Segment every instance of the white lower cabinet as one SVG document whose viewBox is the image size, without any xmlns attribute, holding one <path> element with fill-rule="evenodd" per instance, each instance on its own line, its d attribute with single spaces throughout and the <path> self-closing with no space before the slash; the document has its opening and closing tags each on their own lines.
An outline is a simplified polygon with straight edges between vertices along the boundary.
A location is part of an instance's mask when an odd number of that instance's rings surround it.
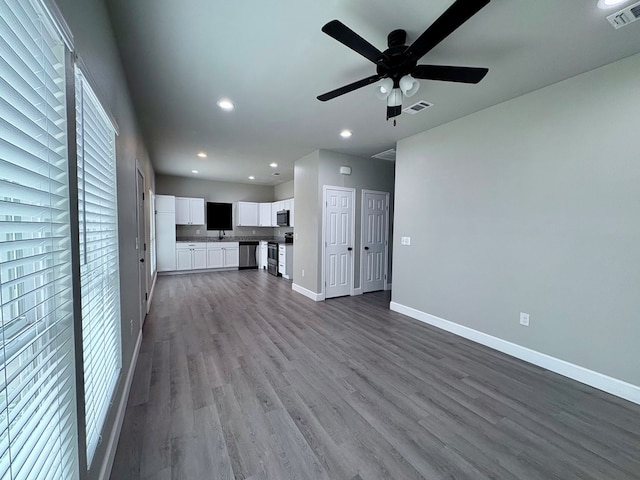
<svg viewBox="0 0 640 480">
<path fill-rule="evenodd" d="M 176 244 L 176 270 L 191 270 L 207 268 L 207 243 L 203 242 L 188 243 L 184 242 L 180 242 Z"/>
<path fill-rule="evenodd" d="M 206 268 L 231 268 L 239 266 L 239 242 L 208 242 L 206 249 Z"/>
<path fill-rule="evenodd" d="M 284 278 L 288 279 L 292 279 L 293 263 L 293 245 L 289 244 L 280 244 L 278 254 L 278 271 L 282 276 Z"/>
</svg>

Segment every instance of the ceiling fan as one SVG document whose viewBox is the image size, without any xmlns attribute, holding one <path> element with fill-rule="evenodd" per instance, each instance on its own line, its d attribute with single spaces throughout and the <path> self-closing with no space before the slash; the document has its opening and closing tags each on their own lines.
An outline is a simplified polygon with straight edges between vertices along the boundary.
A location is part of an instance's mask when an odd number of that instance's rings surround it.
<svg viewBox="0 0 640 480">
<path fill-rule="evenodd" d="M 456 0 L 432 25 L 416 39 L 412 45 L 406 46 L 406 31 L 400 29 L 392 31 L 388 36 L 388 47 L 383 53 L 337 19 L 323 26 L 322 31 L 333 38 L 376 64 L 377 73 L 373 75 L 318 96 L 317 99 L 324 102 L 382 80 L 377 88 L 378 97 L 387 100 L 387 120 L 402 114 L 402 96 L 411 97 L 418 89 L 419 83 L 416 79 L 435 80 L 475 84 L 481 81 L 488 72 L 487 68 L 433 65 L 417 65 L 417 61 L 490 2 L 490 0 Z"/>
</svg>

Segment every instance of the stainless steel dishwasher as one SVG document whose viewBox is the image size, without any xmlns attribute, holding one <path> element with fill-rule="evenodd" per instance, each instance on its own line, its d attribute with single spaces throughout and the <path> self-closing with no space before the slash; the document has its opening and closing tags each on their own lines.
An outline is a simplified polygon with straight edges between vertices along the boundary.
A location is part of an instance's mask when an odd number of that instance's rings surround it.
<svg viewBox="0 0 640 480">
<path fill-rule="evenodd" d="M 239 241 L 239 269 L 258 269 L 257 253 L 258 241 Z"/>
</svg>

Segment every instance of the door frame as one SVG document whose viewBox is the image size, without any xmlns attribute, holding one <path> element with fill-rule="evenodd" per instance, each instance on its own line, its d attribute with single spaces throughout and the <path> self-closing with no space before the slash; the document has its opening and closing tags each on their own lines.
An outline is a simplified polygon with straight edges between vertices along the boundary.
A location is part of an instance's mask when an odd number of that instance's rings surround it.
<svg viewBox="0 0 640 480">
<path fill-rule="evenodd" d="M 323 185 L 322 208 L 321 258 L 322 258 L 321 273 L 321 290 L 320 300 L 326 300 L 326 224 L 326 213 L 328 201 L 327 198 L 327 193 L 328 189 L 337 190 L 350 193 L 353 208 L 353 212 L 351 220 L 350 230 L 352 241 L 355 244 L 355 225 L 356 207 L 355 203 L 356 197 L 356 189 L 354 188 L 327 185 Z M 355 248 L 351 253 L 351 259 L 349 263 L 350 297 L 355 295 L 354 281 L 355 279 Z"/>
<path fill-rule="evenodd" d="M 145 197 L 145 193 L 146 179 L 142 167 L 136 158 L 135 179 L 136 203 L 136 239 L 140 230 L 140 221 L 142 220 L 142 230 L 143 238 L 138 240 L 138 262 L 140 259 L 140 251 L 142 251 L 142 258 L 144 258 L 144 292 L 139 291 L 140 297 L 139 301 L 140 319 L 140 327 L 142 330 L 148 309 L 148 277 L 147 273 L 149 264 L 146 246 L 146 232 Z M 142 219 L 140 219 L 139 214 L 138 201 L 142 197 Z M 139 191 L 138 184 L 138 173 L 142 179 L 142 192 Z M 139 277 L 138 282 L 139 287 L 141 283 Z M 140 272 L 139 264 L 138 266 L 138 272 Z"/>
<path fill-rule="evenodd" d="M 386 213 L 385 230 L 385 242 L 384 265 L 384 282 L 383 291 L 389 290 L 388 276 L 389 258 L 389 247 L 390 203 L 390 192 L 363 189 L 361 199 L 360 245 L 360 289 L 362 293 L 365 293 L 363 284 L 364 274 L 364 266 L 365 264 L 363 260 L 364 242 L 364 232 L 363 228 L 365 224 L 365 194 L 384 194 L 385 196 Z"/>
</svg>

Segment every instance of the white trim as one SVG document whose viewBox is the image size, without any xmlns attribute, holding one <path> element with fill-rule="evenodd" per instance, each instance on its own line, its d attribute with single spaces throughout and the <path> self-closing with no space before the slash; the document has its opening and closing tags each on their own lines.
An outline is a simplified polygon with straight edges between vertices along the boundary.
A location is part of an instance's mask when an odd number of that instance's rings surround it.
<svg viewBox="0 0 640 480">
<path fill-rule="evenodd" d="M 292 283 L 292 290 L 312 300 L 316 301 L 323 301 L 324 297 L 323 293 L 315 293 L 297 284 Z"/>
<path fill-rule="evenodd" d="M 640 387 L 545 354 L 484 333 L 452 322 L 418 310 L 395 302 L 391 302 L 390 309 L 420 321 L 455 334 L 475 342 L 535 365 L 627 400 L 640 405 Z"/>
<path fill-rule="evenodd" d="M 326 242 L 326 223 L 327 195 L 327 189 L 337 190 L 350 193 L 352 202 L 351 236 L 352 241 L 355 243 L 355 223 L 356 207 L 355 203 L 356 199 L 356 188 L 346 187 L 323 185 L 322 210 L 322 238 L 321 240 L 323 244 Z M 321 277 L 321 293 L 324 299 L 326 299 L 326 290 L 325 286 L 326 280 L 325 273 L 326 263 L 325 259 L 326 249 L 325 245 L 321 245 L 322 256 Z M 355 271 L 355 252 L 352 247 L 349 272 L 350 280 L 350 295 L 354 297 Z"/>
<path fill-rule="evenodd" d="M 392 283 L 387 283 L 385 287 L 385 291 L 393 290 L 392 289 Z"/>
<path fill-rule="evenodd" d="M 113 428 L 109 437 L 109 441 L 106 448 L 106 453 L 98 477 L 99 480 L 108 480 L 110 476 L 114 461 L 118 443 L 125 415 L 126 408 L 135 371 L 142 341 L 142 330 L 140 330 L 133 355 L 129 370 L 126 377 L 124 390 L 121 397 Z"/>
<path fill-rule="evenodd" d="M 157 271 L 156 273 L 153 277 L 152 282 L 152 284 L 148 298 L 147 305 L 147 313 L 149 313 L 150 312 L 151 304 L 153 296 L 155 289 L 156 282 L 158 275 Z"/>
<path fill-rule="evenodd" d="M 41 4 L 47 12 L 50 17 L 53 21 L 54 27 L 63 40 L 69 51 L 74 52 L 74 37 L 62 13 L 54 0 L 42 0 Z"/>
<path fill-rule="evenodd" d="M 360 236 L 360 284 L 361 294 L 364 293 L 363 287 L 364 269 L 363 255 L 364 249 L 364 234 L 363 234 L 365 222 L 365 208 L 364 203 L 366 194 L 380 194 L 386 196 L 385 201 L 386 212 L 385 217 L 385 244 L 384 267 L 384 274 L 385 282 L 388 276 L 389 256 L 389 245 L 390 201 L 390 192 L 363 189 L 361 197 Z M 382 289 L 387 290 L 386 285 Z"/>
<path fill-rule="evenodd" d="M 146 315 L 149 311 L 148 284 L 148 271 L 150 271 L 150 262 L 148 258 L 148 251 L 146 247 L 147 240 L 145 198 L 146 190 L 146 177 L 137 157 L 135 161 L 136 166 L 135 173 L 136 197 L 136 233 L 139 233 L 140 220 L 142 224 L 143 233 L 142 238 L 138 238 L 138 248 L 137 252 L 139 258 L 141 253 L 144 260 L 143 266 L 144 278 L 144 292 L 139 291 L 141 306 L 144 302 L 144 314 L 141 309 L 140 328 L 142 328 L 146 319 Z M 141 198 L 142 193 L 142 220 L 137 214 L 139 213 L 138 202 Z M 142 178 L 142 192 L 138 191 L 138 173 Z M 137 283 L 140 285 L 140 278 Z"/>
<path fill-rule="evenodd" d="M 353 293 L 354 296 L 361 295 L 363 294 L 363 290 L 362 287 L 357 287 L 359 288 L 354 288 Z"/>
</svg>

